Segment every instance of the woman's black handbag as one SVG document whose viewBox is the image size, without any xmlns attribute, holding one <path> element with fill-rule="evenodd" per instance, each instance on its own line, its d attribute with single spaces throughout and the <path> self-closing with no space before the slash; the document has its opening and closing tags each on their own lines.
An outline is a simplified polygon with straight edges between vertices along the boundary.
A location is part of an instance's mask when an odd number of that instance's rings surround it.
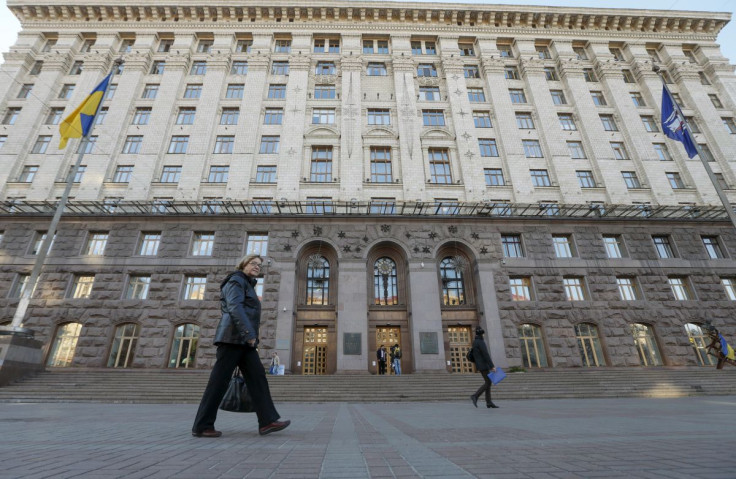
<svg viewBox="0 0 736 479">
<path fill-rule="evenodd" d="M 226 411 L 248 413 L 255 411 L 252 399 L 249 393 L 242 375 L 239 368 L 236 368 L 235 372 L 231 380 L 228 388 L 219 407 L 221 409 Z"/>
<path fill-rule="evenodd" d="M 475 359 L 473 353 L 473 348 L 469 349 L 466 355 L 466 359 L 471 362 L 475 363 Z"/>
</svg>

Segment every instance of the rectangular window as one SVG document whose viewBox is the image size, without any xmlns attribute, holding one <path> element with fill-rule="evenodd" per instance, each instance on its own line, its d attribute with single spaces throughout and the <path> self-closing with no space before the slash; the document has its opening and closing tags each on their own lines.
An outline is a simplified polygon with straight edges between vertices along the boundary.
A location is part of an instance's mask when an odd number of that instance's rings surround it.
<svg viewBox="0 0 736 479">
<path fill-rule="evenodd" d="M 18 182 L 23 183 L 31 183 L 33 180 L 39 168 L 37 165 L 28 165 L 24 166 L 18 179 Z"/>
<path fill-rule="evenodd" d="M 152 69 L 151 67 L 150 74 L 153 75 L 163 75 L 163 74 L 165 70 L 165 61 L 154 61 L 152 64 Z"/>
<path fill-rule="evenodd" d="M 42 49 L 42 53 L 46 53 L 50 52 L 52 48 L 56 45 L 57 41 L 57 40 L 53 38 L 49 38 L 45 43 Z"/>
<path fill-rule="evenodd" d="M 718 183 L 721 188 L 725 190 L 730 189 L 729 185 L 726 181 L 724 176 L 723 173 L 714 173 L 715 176 Z M 0 147 L 2 142 L 0 137 Z"/>
<path fill-rule="evenodd" d="M 722 121 L 727 131 L 731 134 L 736 134 L 736 123 L 733 118 L 729 117 L 723 117 Z"/>
<path fill-rule="evenodd" d="M 577 130 L 577 128 L 572 114 L 558 114 L 559 121 L 562 129 L 566 131 L 573 131 Z"/>
<path fill-rule="evenodd" d="M 505 79 L 512 80 L 519 80 L 520 78 L 519 72 L 517 67 L 513 66 L 505 66 L 504 69 L 504 75 Z"/>
<path fill-rule="evenodd" d="M 566 296 L 567 301 L 582 301 L 586 300 L 586 294 L 584 286 L 583 278 L 579 277 L 563 277 L 563 284 Z"/>
<path fill-rule="evenodd" d="M 484 171 L 486 186 L 505 186 L 505 181 L 502 169 L 486 168 Z"/>
<path fill-rule="evenodd" d="M 589 60 L 586 51 L 583 47 L 573 47 L 573 51 L 576 55 L 576 59 L 579 60 Z"/>
<path fill-rule="evenodd" d="M 136 109 L 132 122 L 133 125 L 147 125 L 150 119 L 151 111 L 151 107 L 140 107 Z"/>
<path fill-rule="evenodd" d="M 603 241 L 604 247 L 608 258 L 613 259 L 623 258 L 623 243 L 621 235 L 603 235 Z"/>
<path fill-rule="evenodd" d="M 529 112 L 517 112 L 515 116 L 516 116 L 516 121 L 518 129 L 534 129 L 535 127 L 532 117 L 532 114 Z"/>
<path fill-rule="evenodd" d="M 510 235 L 501 235 L 504 257 L 509 258 L 520 257 L 524 257 L 524 252 L 523 250 L 521 236 L 514 234 Z"/>
<path fill-rule="evenodd" d="M 251 212 L 253 214 L 271 214 L 272 209 L 274 205 L 272 198 L 254 198 L 252 203 Z"/>
<path fill-rule="evenodd" d="M 265 135 L 261 137 L 261 141 L 259 153 L 264 154 L 276 154 L 279 152 L 280 136 L 267 136 Z"/>
<path fill-rule="evenodd" d="M 81 61 L 75 61 L 72 66 L 70 70 L 69 75 L 81 75 L 81 74 L 83 70 L 83 62 Z"/>
<path fill-rule="evenodd" d="M 547 81 L 558 81 L 559 77 L 554 67 L 544 67 L 544 74 Z"/>
<path fill-rule="evenodd" d="M 574 250 L 572 242 L 572 237 L 569 235 L 552 235 L 553 244 L 555 252 L 557 258 L 571 258 L 576 255 L 574 255 Z"/>
<path fill-rule="evenodd" d="M 95 125 L 103 125 L 109 110 L 108 107 L 103 107 L 98 110 L 96 117 L 95 115 Z"/>
<path fill-rule="evenodd" d="M 674 100 L 681 109 L 684 109 L 685 107 L 684 103 L 679 94 L 680 93 L 672 93 L 671 95 L 673 100 Z"/>
<path fill-rule="evenodd" d="M 183 97 L 186 99 L 197 99 L 201 97 L 202 88 L 202 84 L 187 84 L 184 93 Z"/>
<path fill-rule="evenodd" d="M 477 128 L 492 128 L 492 125 L 489 111 L 473 111 L 473 115 L 474 125 Z"/>
<path fill-rule="evenodd" d="M 210 183 L 227 183 L 229 176 L 229 166 L 219 165 L 221 166 L 211 166 L 209 171 L 208 180 L 206 180 Z"/>
<path fill-rule="evenodd" d="M 37 154 L 45 154 L 47 150 L 51 140 L 51 135 L 40 135 L 37 139 L 30 153 Z"/>
<path fill-rule="evenodd" d="M 638 292 L 638 288 L 634 277 L 617 277 L 616 279 L 619 293 L 622 301 L 635 301 L 640 299 Z"/>
<path fill-rule="evenodd" d="M 531 293 L 531 278 L 527 277 L 510 277 L 509 281 L 511 300 L 514 301 L 531 301 L 532 298 Z"/>
<path fill-rule="evenodd" d="M 29 75 L 35 76 L 40 74 L 43 68 L 43 61 L 36 61 L 31 69 L 29 73 Z"/>
<path fill-rule="evenodd" d="M 161 232 L 145 232 L 141 234 L 140 244 L 138 250 L 138 255 L 145 256 L 155 256 L 157 255 L 161 240 Z"/>
<path fill-rule="evenodd" d="M 73 281 L 71 292 L 71 298 L 76 299 L 85 299 L 89 298 L 91 294 L 94 281 L 94 275 L 75 275 Z"/>
<path fill-rule="evenodd" d="M 125 295 L 125 299 L 146 300 L 147 298 L 151 281 L 151 277 L 146 275 L 130 275 Z"/>
<path fill-rule="evenodd" d="M 266 108 L 264 116 L 264 124 L 269 125 L 281 125 L 283 118 L 283 108 Z"/>
<path fill-rule="evenodd" d="M 253 41 L 249 39 L 238 39 L 236 45 L 236 53 L 250 53 L 252 47 Z"/>
<path fill-rule="evenodd" d="M 34 241 L 31 248 L 29 252 L 30 255 L 37 255 L 41 249 L 42 245 L 45 240 L 47 235 L 47 231 L 37 231 L 34 236 Z M 50 252 L 56 238 L 56 233 L 54 236 L 49 247 Z"/>
<path fill-rule="evenodd" d="M 622 171 L 622 176 L 628 189 L 637 189 L 641 188 L 641 184 L 637 176 L 636 172 L 630 171 Z"/>
<path fill-rule="evenodd" d="M 451 198 L 435 198 L 433 205 L 434 209 L 436 215 L 454 215 L 458 214 L 459 210 L 459 204 L 457 199 Z"/>
<path fill-rule="evenodd" d="M 715 162 L 715 159 L 712 154 L 710 150 L 706 144 L 698 144 L 699 150 L 699 155 L 703 157 L 707 162 Z"/>
<path fill-rule="evenodd" d="M 585 151 L 583 148 L 582 142 L 578 141 L 568 141 L 567 144 L 570 155 L 572 159 L 586 159 Z"/>
<path fill-rule="evenodd" d="M 3 148 L 7 140 L 7 136 L 5 135 L 0 135 L 0 151 Z"/>
<path fill-rule="evenodd" d="M 469 102 L 473 103 L 484 102 L 486 101 L 484 90 L 481 88 L 468 87 L 467 90 L 468 98 Z"/>
<path fill-rule="evenodd" d="M 197 47 L 197 53 L 211 53 L 213 42 L 212 40 L 199 40 Z"/>
<path fill-rule="evenodd" d="M 58 125 L 61 121 L 63 117 L 64 108 L 51 108 L 46 118 L 45 124 L 50 125 Z"/>
<path fill-rule="evenodd" d="M 220 120 L 220 125 L 237 125 L 239 120 L 239 108 L 230 107 L 226 108 L 223 108 L 221 113 Z"/>
<path fill-rule="evenodd" d="M 127 154 L 136 154 L 140 153 L 142 142 L 144 137 L 140 135 L 130 135 L 126 137 L 126 139 L 123 148 L 122 153 Z"/>
<path fill-rule="evenodd" d="M 248 65 L 247 61 L 233 61 L 230 72 L 230 74 L 235 75 L 246 75 L 248 72 Z"/>
<path fill-rule="evenodd" d="M 282 84 L 269 84 L 268 97 L 270 99 L 285 99 L 286 95 L 286 85 Z"/>
<path fill-rule="evenodd" d="M 277 167 L 274 165 L 258 165 L 256 173 L 256 183 L 276 183 L 276 177 Z"/>
<path fill-rule="evenodd" d="M 467 78 L 473 78 L 477 79 L 480 78 L 480 74 L 479 69 L 477 65 L 466 65 L 463 67 L 464 73 L 464 77 Z"/>
<path fill-rule="evenodd" d="M 267 233 L 247 233 L 246 254 L 257 254 L 263 256 L 267 254 L 268 248 L 268 242 L 269 238 Z"/>
<path fill-rule="evenodd" d="M 591 91 L 591 95 L 593 102 L 596 106 L 607 106 L 607 103 L 605 98 L 602 92 L 598 91 Z"/>
<path fill-rule="evenodd" d="M 389 54 L 388 40 L 363 40 L 363 54 Z"/>
<path fill-rule="evenodd" d="M 86 170 L 87 166 L 85 165 L 79 165 L 79 166 L 73 179 L 73 183 L 80 183 Z M 74 167 L 72 165 L 69 170 L 69 175 L 71 175 Z"/>
<path fill-rule="evenodd" d="M 521 89 L 510 89 L 509 92 L 511 100 L 512 103 L 516 104 L 527 103 L 527 100 L 524 91 Z"/>
<path fill-rule="evenodd" d="M 371 198 L 369 209 L 369 214 L 378 215 L 391 215 L 395 214 L 395 203 L 396 203 L 394 198 Z"/>
<path fill-rule="evenodd" d="M 71 84 L 64 84 L 61 89 L 58 98 L 61 99 L 65 99 L 67 100 L 71 98 L 73 94 L 75 87 L 75 85 Z"/>
<path fill-rule="evenodd" d="M 89 234 L 85 248 L 83 254 L 88 255 L 100 256 L 104 255 L 104 251 L 108 240 L 108 232 L 95 232 Z"/>
<path fill-rule="evenodd" d="M 630 96 L 633 102 L 636 107 L 646 107 L 646 104 L 643 97 L 642 96 L 639 92 L 630 92 Z"/>
<path fill-rule="evenodd" d="M 216 154 L 232 154 L 234 146 L 234 136 L 226 136 L 222 136 L 218 136 L 217 135 L 213 153 Z"/>
<path fill-rule="evenodd" d="M 630 70 L 622 70 L 622 74 L 624 82 L 627 83 L 635 83 L 635 80 L 633 75 Z"/>
<path fill-rule="evenodd" d="M 168 53 L 173 45 L 174 42 L 173 39 L 161 39 L 157 50 L 158 53 Z"/>
<path fill-rule="evenodd" d="M 551 183 L 549 178 L 548 171 L 543 169 L 537 170 L 530 170 L 530 173 L 532 181 L 532 185 L 535 187 L 550 187 Z"/>
<path fill-rule="evenodd" d="M 522 140 L 526 158 L 543 158 L 543 153 L 540 144 L 538 140 Z"/>
<path fill-rule="evenodd" d="M 135 38 L 128 38 L 122 40 L 119 52 L 122 53 L 130 53 L 135 42 Z"/>
<path fill-rule="evenodd" d="M 675 257 L 673 249 L 671 245 L 669 236 L 663 236 L 652 236 L 652 238 L 657 254 L 660 259 L 666 259 Z"/>
<path fill-rule="evenodd" d="M 566 98 L 563 91 L 561 90 L 552 90 L 550 91 L 553 101 L 554 105 L 566 105 L 567 103 Z"/>
<path fill-rule="evenodd" d="M 306 212 L 308 214 L 328 214 L 334 212 L 331 198 L 317 197 L 307 197 Z"/>
<path fill-rule="evenodd" d="M 131 165 L 120 165 L 116 167 L 115 172 L 113 176 L 112 182 L 117 183 L 126 183 L 130 182 L 131 174 L 132 176 L 133 166 Z"/>
<path fill-rule="evenodd" d="M 607 114 L 601 114 L 600 117 L 603 127 L 605 131 L 619 131 L 616 123 L 614 119 L 613 115 Z"/>
<path fill-rule="evenodd" d="M 371 182 L 378 183 L 391 183 L 393 180 L 392 174 L 391 153 L 390 147 L 371 147 L 370 154 Z"/>
<path fill-rule="evenodd" d="M 551 59 L 551 56 L 548 47 L 543 45 L 536 45 L 535 49 L 539 58 L 540 59 L 544 60 Z"/>
<path fill-rule="evenodd" d="M 581 188 L 595 188 L 596 186 L 592 171 L 582 170 L 584 171 L 575 171 Z"/>
<path fill-rule="evenodd" d="M 205 295 L 207 281 L 205 276 L 187 276 L 185 279 L 185 285 L 182 299 L 187 300 L 203 300 Z"/>
<path fill-rule="evenodd" d="M 630 159 L 627 151 L 623 142 L 611 142 L 610 144 L 614 154 L 614 158 L 617 160 L 626 160 Z"/>
<path fill-rule="evenodd" d="M 677 172 L 666 172 L 666 176 L 670 184 L 673 189 L 683 189 L 687 187 L 682 180 L 681 175 Z"/>
<path fill-rule="evenodd" d="M 420 86 L 420 100 L 427 101 L 441 101 L 439 87 L 431 86 Z"/>
<path fill-rule="evenodd" d="M 719 98 L 716 94 L 707 94 L 710 99 L 714 107 L 718 109 L 722 109 L 725 107 L 724 106 Z"/>
<path fill-rule="evenodd" d="M 511 46 L 507 44 L 497 44 L 497 47 L 499 51 L 501 58 L 514 58 L 513 52 Z"/>
<path fill-rule="evenodd" d="M 494 139 L 479 139 L 479 146 L 482 157 L 498 157 L 499 155 L 497 147 L 496 140 Z"/>
<path fill-rule="evenodd" d="M 430 172 L 430 176 L 432 183 L 439 184 L 452 184 L 452 178 L 448 150 L 435 148 L 430 148 L 428 151 Z"/>
<path fill-rule="evenodd" d="M 190 125 L 194 124 L 195 117 L 196 113 L 196 108 L 192 107 L 183 107 L 179 109 L 177 117 L 176 124 L 179 125 Z"/>
<path fill-rule="evenodd" d="M 190 256 L 212 256 L 215 238 L 215 232 L 195 232 L 193 236 L 192 245 L 190 252 Z"/>
<path fill-rule="evenodd" d="M 474 47 L 472 43 L 458 43 L 458 47 L 460 51 L 460 56 L 475 56 L 475 54 Z"/>
<path fill-rule="evenodd" d="M 445 126 L 445 121 L 444 114 L 443 110 L 422 110 L 423 120 L 423 126 Z"/>
<path fill-rule="evenodd" d="M 314 99 L 336 99 L 336 90 L 335 85 L 316 85 L 314 92 Z"/>
<path fill-rule="evenodd" d="M 164 166 L 162 170 L 160 181 L 162 183 L 178 183 L 180 179 L 182 168 L 181 166 Z"/>
<path fill-rule="evenodd" d="M 244 94 L 244 84 L 228 84 L 226 92 L 225 98 L 230 99 L 242 99 Z"/>
<path fill-rule="evenodd" d="M 586 82 L 598 82 L 597 76 L 595 74 L 592 68 L 584 68 L 583 71 L 583 75 Z"/>
<path fill-rule="evenodd" d="M 736 280 L 729 278 L 721 278 L 721 282 L 726 292 L 727 296 L 730 301 L 736 301 Z"/>
<path fill-rule="evenodd" d="M 642 121 L 645 127 L 646 131 L 651 132 L 659 132 L 659 127 L 658 129 L 657 123 L 653 116 L 645 115 L 646 116 L 641 116 Z"/>
<path fill-rule="evenodd" d="M 157 84 L 147 84 L 144 88 L 142 95 L 143 100 L 144 99 L 155 99 L 157 96 L 159 85 Z"/>
<path fill-rule="evenodd" d="M 272 63 L 271 74 L 274 75 L 289 75 L 289 65 L 288 61 L 275 61 Z"/>
<path fill-rule="evenodd" d="M 291 48 L 291 40 L 287 39 L 277 39 L 275 42 L 274 48 L 274 52 L 277 53 L 289 53 Z"/>
<path fill-rule="evenodd" d="M 722 259 L 725 257 L 722 250 L 717 236 L 702 236 L 702 241 L 708 255 L 710 259 Z"/>
<path fill-rule="evenodd" d="M 312 124 L 330 124 L 330 125 L 335 123 L 335 109 L 318 108 L 314 108 L 312 112 Z"/>
<path fill-rule="evenodd" d="M 334 62 L 318 62 L 315 69 L 315 75 L 332 75 L 336 74 L 336 68 Z"/>
<path fill-rule="evenodd" d="M 17 96 L 18 99 L 27 99 L 31 94 L 34 85 L 32 84 L 24 84 L 19 91 L 18 95 Z"/>
<path fill-rule="evenodd" d="M 85 154 L 88 154 L 93 152 L 98 136 L 91 136 L 84 139 L 79 143 L 77 148 L 76 153 L 80 153 L 83 149 Z"/>
<path fill-rule="evenodd" d="M 668 277 L 668 282 L 671 288 L 673 294 L 676 300 L 683 301 L 690 300 L 692 296 L 688 283 L 687 277 Z"/>
<path fill-rule="evenodd" d="M 368 63 L 367 68 L 367 76 L 387 76 L 387 71 L 386 67 L 384 63 L 380 63 L 372 62 L 373 63 Z"/>
<path fill-rule="evenodd" d="M 21 108 L 8 108 L 3 118 L 2 125 L 14 125 L 21 111 Z"/>
<path fill-rule="evenodd" d="M 332 181 L 332 147 L 328 146 L 312 147 L 310 170 L 310 181 L 323 183 Z"/>
<path fill-rule="evenodd" d="M 172 136 L 167 153 L 170 154 L 185 154 L 187 150 L 189 137 L 187 136 Z"/>
</svg>

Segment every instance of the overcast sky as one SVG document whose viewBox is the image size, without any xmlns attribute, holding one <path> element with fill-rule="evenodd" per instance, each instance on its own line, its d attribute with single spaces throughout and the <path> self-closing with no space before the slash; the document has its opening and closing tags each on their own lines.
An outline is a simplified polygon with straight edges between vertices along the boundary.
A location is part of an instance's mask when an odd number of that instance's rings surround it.
<svg viewBox="0 0 736 479">
<path fill-rule="evenodd" d="M 640 8 L 644 6 L 650 9 L 673 10 L 698 10 L 728 12 L 734 13 L 736 9 L 736 0 L 648 0 L 644 2 L 640 0 L 593 1 L 579 0 L 531 1 L 498 0 L 493 1 L 466 0 L 462 1 L 444 0 L 441 3 L 505 4 L 530 4 L 550 6 L 595 7 L 628 8 Z M 7 7 L 6 0 L 0 0 L 0 53 L 5 53 L 15 43 L 20 24 Z M 730 59 L 733 64 L 736 60 L 736 19 L 733 19 L 720 33 L 718 41 L 721 45 L 723 54 Z M 427 3 L 440 3 L 432 0 L 423 0 Z M 0 64 L 4 60 L 0 58 Z"/>
</svg>

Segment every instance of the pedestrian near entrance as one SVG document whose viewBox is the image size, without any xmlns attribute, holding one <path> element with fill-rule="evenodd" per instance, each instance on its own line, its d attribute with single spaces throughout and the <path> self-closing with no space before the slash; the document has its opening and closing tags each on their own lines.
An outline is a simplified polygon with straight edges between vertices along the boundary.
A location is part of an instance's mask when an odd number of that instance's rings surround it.
<svg viewBox="0 0 736 479">
<path fill-rule="evenodd" d="M 270 369 L 270 374 L 275 375 L 277 375 L 279 370 L 280 363 L 280 359 L 275 350 L 272 354 Z"/>
<path fill-rule="evenodd" d="M 487 408 L 499 408 L 492 402 L 491 395 L 491 381 L 488 375 L 491 371 L 496 371 L 496 370 L 485 342 L 483 336 L 485 332 L 479 325 L 476 329 L 476 335 L 472 345 L 472 356 L 477 369 L 483 377 L 484 383 L 474 394 L 470 396 L 472 402 L 475 407 L 481 394 L 485 393 L 485 399 Z"/>
<path fill-rule="evenodd" d="M 216 330 L 214 343 L 217 347 L 216 360 L 194 421 L 192 435 L 198 437 L 218 437 L 223 434 L 214 427 L 219 405 L 228 387 L 229 380 L 237 366 L 241 369 L 248 390 L 252 398 L 259 425 L 259 434 L 264 435 L 281 430 L 289 426 L 290 421 L 281 421 L 272 400 L 264 367 L 259 356 L 257 349 L 261 310 L 261 304 L 254 288 L 261 270 L 262 258 L 258 255 L 249 254 L 242 258 L 237 265 L 237 271 L 229 274 L 220 284 L 222 316 Z"/>
<path fill-rule="evenodd" d="M 376 352 L 378 363 L 378 371 L 379 375 L 383 375 L 386 373 L 387 365 L 387 352 L 384 345 L 381 345 Z"/>
<path fill-rule="evenodd" d="M 396 375 L 401 375 L 401 350 L 398 343 L 391 347 L 391 358 L 393 370 Z"/>
</svg>

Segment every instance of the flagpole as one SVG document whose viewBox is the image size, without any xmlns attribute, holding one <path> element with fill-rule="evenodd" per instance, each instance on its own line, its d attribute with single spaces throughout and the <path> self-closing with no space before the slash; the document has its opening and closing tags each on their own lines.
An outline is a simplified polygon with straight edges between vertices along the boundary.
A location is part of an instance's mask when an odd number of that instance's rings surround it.
<svg viewBox="0 0 736 479">
<path fill-rule="evenodd" d="M 35 263 L 29 278 L 23 290 L 11 324 L 10 329 L 15 331 L 22 330 L 21 326 L 42 269 L 54 238 L 58 224 L 60 220 L 72 188 L 74 184 L 74 180 L 84 157 L 88 140 L 88 136 L 93 128 L 90 128 L 85 136 L 81 137 L 79 145 L 80 150 L 75 163 L 67 178 L 65 189 L 57 205 L 54 215 L 46 233 L 46 236 L 38 252 Z M 123 63 L 123 59 L 116 59 L 110 77 L 111 81 L 116 67 Z M 103 101 L 100 101 L 95 112 L 95 118 Z"/>
<path fill-rule="evenodd" d="M 706 158 L 701 147 L 697 142 L 693 141 L 702 164 L 708 175 L 717 194 L 726 210 L 732 224 L 736 229 L 736 213 L 727 196 L 721 187 Z M 672 101 L 673 107 L 678 111 L 686 125 L 689 132 L 692 131 L 689 124 L 680 107 L 674 100 L 670 91 L 661 73 L 661 69 L 658 65 L 653 64 L 652 69 L 660 78 L 664 87 Z"/>
</svg>

